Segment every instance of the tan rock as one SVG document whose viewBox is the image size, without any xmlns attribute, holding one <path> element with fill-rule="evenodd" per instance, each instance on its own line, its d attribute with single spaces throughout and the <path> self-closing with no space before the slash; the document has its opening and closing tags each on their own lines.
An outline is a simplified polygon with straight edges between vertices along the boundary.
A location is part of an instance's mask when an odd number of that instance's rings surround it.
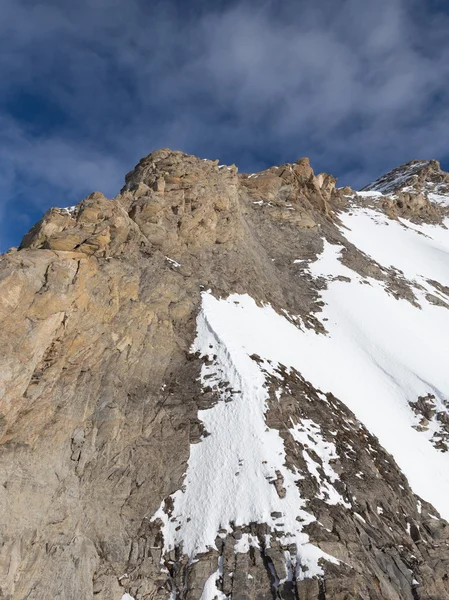
<svg viewBox="0 0 449 600">
<path fill-rule="evenodd" d="M 266 423 L 277 430 L 285 442 L 287 466 L 302 475 L 298 480 L 305 509 L 318 518 L 307 526 L 310 543 L 339 558 L 339 565 L 322 560 L 323 576 L 307 578 L 307 564 L 290 565 L 298 550 L 290 539 L 274 539 L 267 547 L 268 523 L 224 525 L 214 547 L 190 562 L 179 546 L 164 555 L 160 520 L 151 520 L 161 503 L 183 487 L 191 445 L 199 443 L 205 433 L 198 411 L 212 407 L 217 397 L 199 384 L 203 361 L 191 351 L 202 290 L 211 288 L 216 296 L 247 292 L 259 302 L 301 317 L 301 322 L 318 332 L 325 330 L 317 318 L 323 283 L 312 279 L 306 266 L 322 252 L 323 238 L 344 244 L 336 215 L 348 202 L 330 174 L 315 175 L 307 158 L 248 176 L 211 161 L 164 149 L 146 156 L 127 177 L 122 193 L 110 201 L 97 191 L 81 202 L 72 213 L 54 208 L 24 237 L 20 249 L 2 256 L 0 264 L 0 597 L 12 600 L 120 599 L 125 591 L 138 600 L 169 600 L 176 591 L 178 600 L 199 600 L 209 577 L 224 568 L 215 585 L 236 600 L 264 600 L 274 597 L 307 600 L 413 600 L 410 565 L 420 580 L 420 597 L 448 600 L 448 527 L 425 502 L 418 513 L 417 500 L 392 459 L 340 401 L 329 394 L 328 402 L 298 373 L 282 371 L 267 388 L 271 399 Z M 310 417 L 338 447 L 339 490 L 354 504 L 354 510 L 320 500 L 316 480 L 308 471 L 302 452 L 291 436 L 291 424 Z M 349 269 L 379 280 L 404 297 L 408 292 L 368 258 L 347 245 L 342 253 Z M 234 551 L 244 532 L 257 541 L 248 553 Z M 287 492 L 279 471 L 273 487 L 281 497 Z M 367 444 L 376 449 L 376 458 L 365 450 Z M 407 523 L 413 523 L 413 536 L 407 534 Z M 399 211 L 393 199 L 387 210 Z"/>
</svg>

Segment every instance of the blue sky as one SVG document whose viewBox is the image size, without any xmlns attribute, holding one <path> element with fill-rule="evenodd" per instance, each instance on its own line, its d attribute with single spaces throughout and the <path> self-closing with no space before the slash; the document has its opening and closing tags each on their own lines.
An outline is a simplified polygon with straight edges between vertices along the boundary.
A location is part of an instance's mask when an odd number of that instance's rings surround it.
<svg viewBox="0 0 449 600">
<path fill-rule="evenodd" d="M 343 185 L 361 186 L 392 167 L 415 158 L 436 158 L 449 168 L 449 16 L 444 1 L 378 0 L 369 3 L 358 0 L 243 0 L 239 1 L 131 0 L 0 0 L 0 251 L 19 243 L 23 234 L 52 206 L 66 206 L 77 202 L 95 189 L 112 198 L 119 190 L 126 174 L 142 157 L 158 147 L 170 147 L 239 166 L 240 171 L 255 171 L 308 155 L 315 170 L 332 172 Z"/>
</svg>

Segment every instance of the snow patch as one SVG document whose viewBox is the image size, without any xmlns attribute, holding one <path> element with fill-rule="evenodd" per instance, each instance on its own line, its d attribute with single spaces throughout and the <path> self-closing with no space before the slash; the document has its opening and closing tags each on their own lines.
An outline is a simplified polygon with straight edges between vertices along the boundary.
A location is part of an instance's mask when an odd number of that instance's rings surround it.
<svg viewBox="0 0 449 600">
<path fill-rule="evenodd" d="M 220 557 L 218 568 L 214 573 L 212 573 L 206 581 L 201 595 L 200 600 L 227 600 L 227 596 L 223 592 L 218 589 L 217 584 L 217 580 L 223 575 L 223 569 L 222 560 Z"/>
<path fill-rule="evenodd" d="M 441 194 L 433 192 L 429 193 L 428 194 L 428 199 L 429 201 L 442 206 L 449 207 L 449 194 Z"/>
<path fill-rule="evenodd" d="M 210 387 L 220 396 L 220 401 L 211 408 L 199 412 L 199 417 L 203 423 L 208 435 L 192 446 L 183 488 L 172 495 L 172 511 L 163 503 L 152 519 L 160 518 L 163 522 L 164 554 L 178 545 L 191 560 L 199 553 L 215 547 L 215 540 L 220 529 L 231 533 L 234 528 L 255 522 L 268 524 L 270 533 L 266 542 L 269 547 L 270 535 L 275 536 L 287 544 L 296 544 L 298 551 L 297 564 L 306 564 L 310 573 L 323 573 L 317 562 L 319 558 L 332 559 L 309 543 L 309 536 L 301 531 L 305 525 L 316 519 L 304 509 L 305 504 L 296 485 L 302 474 L 287 469 L 284 443 L 278 431 L 267 427 L 265 416 L 268 394 L 265 384 L 265 374 L 259 364 L 251 358 L 252 328 L 259 325 L 259 311 L 270 319 L 270 327 L 277 328 L 279 321 L 295 331 L 299 331 L 284 318 L 275 313 L 270 307 L 259 308 L 249 296 L 232 295 L 226 300 L 218 300 L 205 291 L 202 295 L 202 309 L 197 320 L 197 337 L 192 348 L 192 352 L 199 352 L 206 360 L 202 367 L 201 378 L 203 385 Z M 237 551 L 245 551 L 255 541 L 244 535 L 237 546 Z M 265 362 L 262 367 L 271 374 L 277 375 L 272 366 Z M 245 333 L 240 331 L 241 320 L 248 320 Z M 321 449 L 325 455 L 333 452 L 327 447 Z M 283 514 L 281 520 L 271 515 L 277 513 Z M 281 485 L 282 495 L 277 491 Z"/>
<path fill-rule="evenodd" d="M 331 505 L 342 504 L 347 508 L 351 508 L 351 504 L 347 503 L 341 495 L 332 484 L 340 478 L 329 463 L 338 459 L 335 444 L 331 442 L 326 442 L 323 437 L 319 426 L 309 419 L 302 419 L 300 423 L 296 424 L 289 430 L 295 440 L 304 446 L 302 453 L 310 472 L 316 480 L 320 488 L 319 499 L 323 499 L 327 503 Z M 318 463 L 312 458 L 311 451 L 320 459 L 321 463 Z M 320 469 L 324 472 L 325 478 L 321 476 Z"/>
<path fill-rule="evenodd" d="M 72 205 L 74 206 L 71 206 L 60 208 L 61 211 L 65 211 L 70 214 L 71 214 L 75 211 L 76 207 L 76 205 Z"/>
<path fill-rule="evenodd" d="M 177 267 L 175 268 L 181 267 L 181 264 L 174 260 L 166 256 L 165 255 L 165 259 L 174 267 Z"/>
<path fill-rule="evenodd" d="M 356 195 L 363 198 L 368 197 L 375 197 L 379 198 L 380 197 L 384 197 L 384 196 L 380 191 L 376 191 L 372 190 L 370 191 L 360 191 L 356 192 Z"/>
</svg>

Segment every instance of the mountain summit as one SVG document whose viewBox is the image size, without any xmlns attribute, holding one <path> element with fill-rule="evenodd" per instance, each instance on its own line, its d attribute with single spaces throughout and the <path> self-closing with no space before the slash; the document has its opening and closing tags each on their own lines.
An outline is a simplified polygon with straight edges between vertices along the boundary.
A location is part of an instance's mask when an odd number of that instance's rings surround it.
<svg viewBox="0 0 449 600">
<path fill-rule="evenodd" d="M 441 170 L 439 162 L 435 160 L 425 161 L 414 160 L 394 169 L 362 189 L 362 191 L 374 191 L 389 195 L 399 194 L 403 195 L 420 196 L 434 202 L 448 206 L 449 182 L 449 174 Z"/>
<path fill-rule="evenodd" d="M 449 178 L 436 161 L 413 161 L 388 173 L 359 192 L 336 186 L 336 179 L 327 173 L 315 174 L 307 158 L 251 174 L 240 174 L 236 167 L 164 149 L 146 156 L 127 177 L 119 195 L 110 201 L 97 191 L 74 207 L 51 209 L 0 261 L 1 368 L 0 373 L 0 598 L 36 600 L 419 600 L 449 600 L 449 376 L 447 366 L 449 319 Z"/>
</svg>

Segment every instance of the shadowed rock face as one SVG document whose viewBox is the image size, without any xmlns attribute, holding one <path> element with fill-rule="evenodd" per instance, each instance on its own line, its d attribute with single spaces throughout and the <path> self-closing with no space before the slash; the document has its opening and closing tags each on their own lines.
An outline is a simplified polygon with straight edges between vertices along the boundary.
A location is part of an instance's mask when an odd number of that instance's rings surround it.
<svg viewBox="0 0 449 600">
<path fill-rule="evenodd" d="M 382 282 L 393 295 L 415 303 L 414 291 L 401 274 L 377 264 L 342 237 L 339 215 L 364 201 L 348 188 L 335 189 L 336 180 L 326 173 L 315 176 L 307 158 L 255 174 L 238 174 L 237 169 L 165 149 L 146 156 L 126 178 L 124 189 L 111 201 L 96 191 L 70 210 L 53 208 L 24 236 L 20 248 L 2 256 L 0 266 L 0 482 L 0 598 L 7 600 L 121 599 L 126 592 L 136 599 L 207 600 L 227 597 L 237 600 L 342 600 L 346 599 L 443 600 L 449 597 L 449 529 L 433 507 L 415 496 L 394 460 L 340 400 L 324 389 L 327 400 L 298 372 L 278 367 L 278 377 L 269 379 L 267 426 L 278 431 L 285 445 L 287 467 L 301 474 L 297 485 L 315 521 L 304 527 L 311 543 L 338 560 L 322 564 L 323 575 L 308 577 L 306 566 L 289 576 L 289 558 L 296 550 L 278 539 L 267 545 L 267 523 L 232 524 L 216 537 L 215 547 L 194 557 L 184 555 L 182 546 L 165 553 L 161 519 L 152 519 L 163 502 L 169 515 L 171 494 L 183 488 L 191 447 L 209 435 L 197 413 L 217 403 L 217 391 L 200 383 L 200 370 L 207 359 L 191 351 L 203 290 L 209 289 L 217 297 L 249 293 L 260 305 L 268 303 L 279 313 L 298 316 L 305 327 L 324 335 L 320 294 L 327 282 L 312 277 L 307 267 L 323 251 L 323 240 L 343 246 L 342 260 L 355 272 Z M 425 184 L 446 185 L 449 179 L 433 160 L 406 182 L 411 189 L 399 191 L 387 177 L 388 190 L 376 207 L 393 218 L 404 213 L 418 221 L 442 222 L 448 208 L 430 202 Z M 336 445 L 337 454 L 332 467 L 341 477 L 336 485 L 346 504 L 327 504 L 304 460 L 304 444 L 291 437 L 290 424 L 309 418 L 319 425 L 323 439 Z M 245 552 L 234 549 L 245 534 L 257 541 Z M 280 497 L 285 491 L 280 476 L 273 482 Z M 219 567 L 215 592 L 206 586 Z M 318 456 L 313 456 L 323 477 L 327 476 Z M 407 193 L 409 205 L 398 206 Z"/>
</svg>

